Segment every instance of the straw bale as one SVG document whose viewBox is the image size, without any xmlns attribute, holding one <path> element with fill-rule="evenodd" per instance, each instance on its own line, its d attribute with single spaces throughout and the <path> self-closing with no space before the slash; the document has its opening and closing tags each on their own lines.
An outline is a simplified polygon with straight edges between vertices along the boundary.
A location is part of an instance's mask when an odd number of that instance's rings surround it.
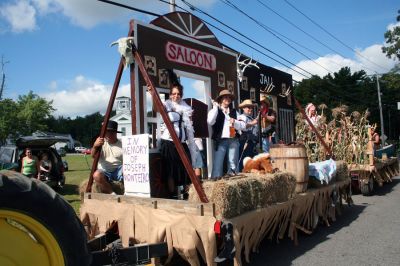
<svg viewBox="0 0 400 266">
<path fill-rule="evenodd" d="M 124 194 L 124 187 L 123 182 L 112 181 L 111 183 L 113 191 L 117 194 L 120 195 Z M 79 187 L 79 194 L 81 195 L 85 193 L 88 182 L 88 179 L 82 181 Z M 94 193 L 102 193 L 101 189 L 97 183 L 93 181 L 92 190 L 90 190 Z"/>
<path fill-rule="evenodd" d="M 296 179 L 292 174 L 285 172 L 277 172 L 273 174 L 256 174 L 248 173 L 228 179 L 224 179 L 216 181 L 204 181 L 202 184 L 203 189 L 209 201 L 215 203 L 217 218 L 231 218 L 252 210 L 265 207 L 276 202 L 283 202 L 293 197 L 296 184 Z M 192 184 L 189 190 L 189 202 L 201 202 Z"/>
</svg>

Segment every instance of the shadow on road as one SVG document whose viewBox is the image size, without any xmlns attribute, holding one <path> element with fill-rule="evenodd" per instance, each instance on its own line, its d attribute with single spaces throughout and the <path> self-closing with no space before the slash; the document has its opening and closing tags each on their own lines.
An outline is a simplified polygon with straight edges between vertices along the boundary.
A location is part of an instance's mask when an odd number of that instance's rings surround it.
<svg viewBox="0 0 400 266">
<path fill-rule="evenodd" d="M 375 186 L 374 193 L 373 195 L 380 196 L 384 196 L 389 193 L 393 191 L 394 187 L 398 185 L 400 182 L 400 178 L 399 176 L 392 178 L 392 182 L 388 183 L 384 183 L 382 187 L 380 187 L 377 185 Z"/>
<path fill-rule="evenodd" d="M 333 234 L 352 223 L 362 213 L 366 206 L 358 205 L 353 205 L 349 208 L 346 204 L 342 210 L 342 214 L 338 216 L 336 221 L 331 223 L 330 227 L 323 225 L 319 225 L 316 229 L 313 234 L 309 235 L 299 232 L 299 245 L 295 246 L 293 241 L 286 237 L 277 244 L 276 241 L 266 240 L 266 239 L 261 243 L 258 254 L 254 253 L 250 254 L 250 263 L 248 264 L 243 261 L 243 265 L 286 265 L 291 265 L 293 260 L 302 255 L 324 241 L 329 240 L 329 235 Z M 230 262 L 223 265 L 234 265 Z M 244 253 L 242 258 L 244 261 Z"/>
</svg>

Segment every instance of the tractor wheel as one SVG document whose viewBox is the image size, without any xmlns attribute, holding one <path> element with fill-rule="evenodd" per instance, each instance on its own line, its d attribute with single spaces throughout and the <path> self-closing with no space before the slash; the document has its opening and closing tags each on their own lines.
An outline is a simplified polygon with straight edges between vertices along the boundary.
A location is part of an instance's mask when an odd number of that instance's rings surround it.
<svg viewBox="0 0 400 266">
<path fill-rule="evenodd" d="M 372 174 L 369 176 L 368 183 L 361 181 L 360 184 L 360 188 L 362 195 L 367 196 L 371 196 L 373 194 L 374 188 L 374 179 Z"/>
<path fill-rule="evenodd" d="M 64 199 L 45 184 L 35 179 L 28 178 L 16 172 L 3 170 L 0 175 L 0 265 L 65 265 L 69 266 L 76 265 L 90 265 L 92 256 L 88 253 L 86 234 L 82 224 L 76 215 L 73 209 Z"/>
</svg>

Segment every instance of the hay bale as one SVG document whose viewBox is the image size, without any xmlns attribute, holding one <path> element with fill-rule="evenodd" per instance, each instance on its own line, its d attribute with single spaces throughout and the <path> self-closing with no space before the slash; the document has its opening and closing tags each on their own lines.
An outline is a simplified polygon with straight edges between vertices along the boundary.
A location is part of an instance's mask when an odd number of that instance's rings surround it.
<svg viewBox="0 0 400 266">
<path fill-rule="evenodd" d="M 215 203 L 217 218 L 229 218 L 237 216 L 249 211 L 265 207 L 273 203 L 286 201 L 291 198 L 294 194 L 296 183 L 296 179 L 293 175 L 286 172 L 279 172 L 272 174 L 254 174 L 250 173 L 228 179 L 224 179 L 217 181 L 207 181 L 203 182 L 202 187 L 210 202 Z M 189 190 L 189 202 L 201 202 L 192 184 Z"/>
<path fill-rule="evenodd" d="M 124 193 L 124 186 L 123 182 L 112 181 L 111 184 L 112 188 L 115 193 L 119 195 L 123 195 Z M 85 193 L 88 182 L 88 179 L 82 181 L 79 187 L 79 194 L 82 195 Z M 92 192 L 95 193 L 103 193 L 101 189 L 97 183 L 95 182 L 93 182 L 92 188 Z"/>
</svg>

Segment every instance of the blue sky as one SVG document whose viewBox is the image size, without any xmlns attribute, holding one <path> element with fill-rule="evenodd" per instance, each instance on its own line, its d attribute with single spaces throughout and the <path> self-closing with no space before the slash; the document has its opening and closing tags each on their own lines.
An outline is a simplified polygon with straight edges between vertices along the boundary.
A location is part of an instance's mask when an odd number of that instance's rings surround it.
<svg viewBox="0 0 400 266">
<path fill-rule="evenodd" d="M 119 61 L 119 55 L 116 47 L 110 47 L 110 43 L 127 35 L 129 19 L 133 19 L 149 22 L 153 17 L 92 0 L 3 0 L 0 4 L 0 54 L 9 63 L 5 64 L 6 84 L 3 98 L 15 98 L 31 90 L 41 96 L 53 101 L 57 115 L 72 116 L 82 116 L 98 111 L 105 111 Z M 279 33 L 282 38 L 291 38 L 286 41 L 308 57 L 301 55 L 251 20 L 225 4 L 223 0 L 186 0 L 293 63 L 314 74 L 324 76 L 330 71 L 334 72 L 344 66 L 350 66 L 353 72 L 363 69 L 371 74 L 375 72 L 382 73 L 386 72 L 398 62 L 388 59 L 381 51 L 381 47 L 384 43 L 384 32 L 396 22 L 397 11 L 400 7 L 399 2 L 392 0 L 385 1 L 371 0 L 356 1 L 340 0 L 333 1 L 289 0 L 233 0 L 229 1 L 271 30 Z M 291 73 L 296 80 L 300 80 L 304 77 L 212 28 L 210 28 L 221 42 L 265 64 Z M 121 0 L 117 2 L 161 14 L 169 13 L 169 5 L 156 0 Z M 295 10 L 291 4 L 321 26 L 349 47 L 344 46 Z M 119 95 L 128 95 L 128 72 L 126 71 L 122 79 Z M 203 18 L 222 28 L 222 26 L 205 15 L 194 12 L 196 16 Z M 181 1 L 175 0 L 178 5 L 187 8 Z M 280 17 L 285 18 L 298 27 L 297 28 Z M 228 29 L 223 29 L 235 35 Z M 276 15 L 271 9 L 281 16 Z"/>
</svg>

